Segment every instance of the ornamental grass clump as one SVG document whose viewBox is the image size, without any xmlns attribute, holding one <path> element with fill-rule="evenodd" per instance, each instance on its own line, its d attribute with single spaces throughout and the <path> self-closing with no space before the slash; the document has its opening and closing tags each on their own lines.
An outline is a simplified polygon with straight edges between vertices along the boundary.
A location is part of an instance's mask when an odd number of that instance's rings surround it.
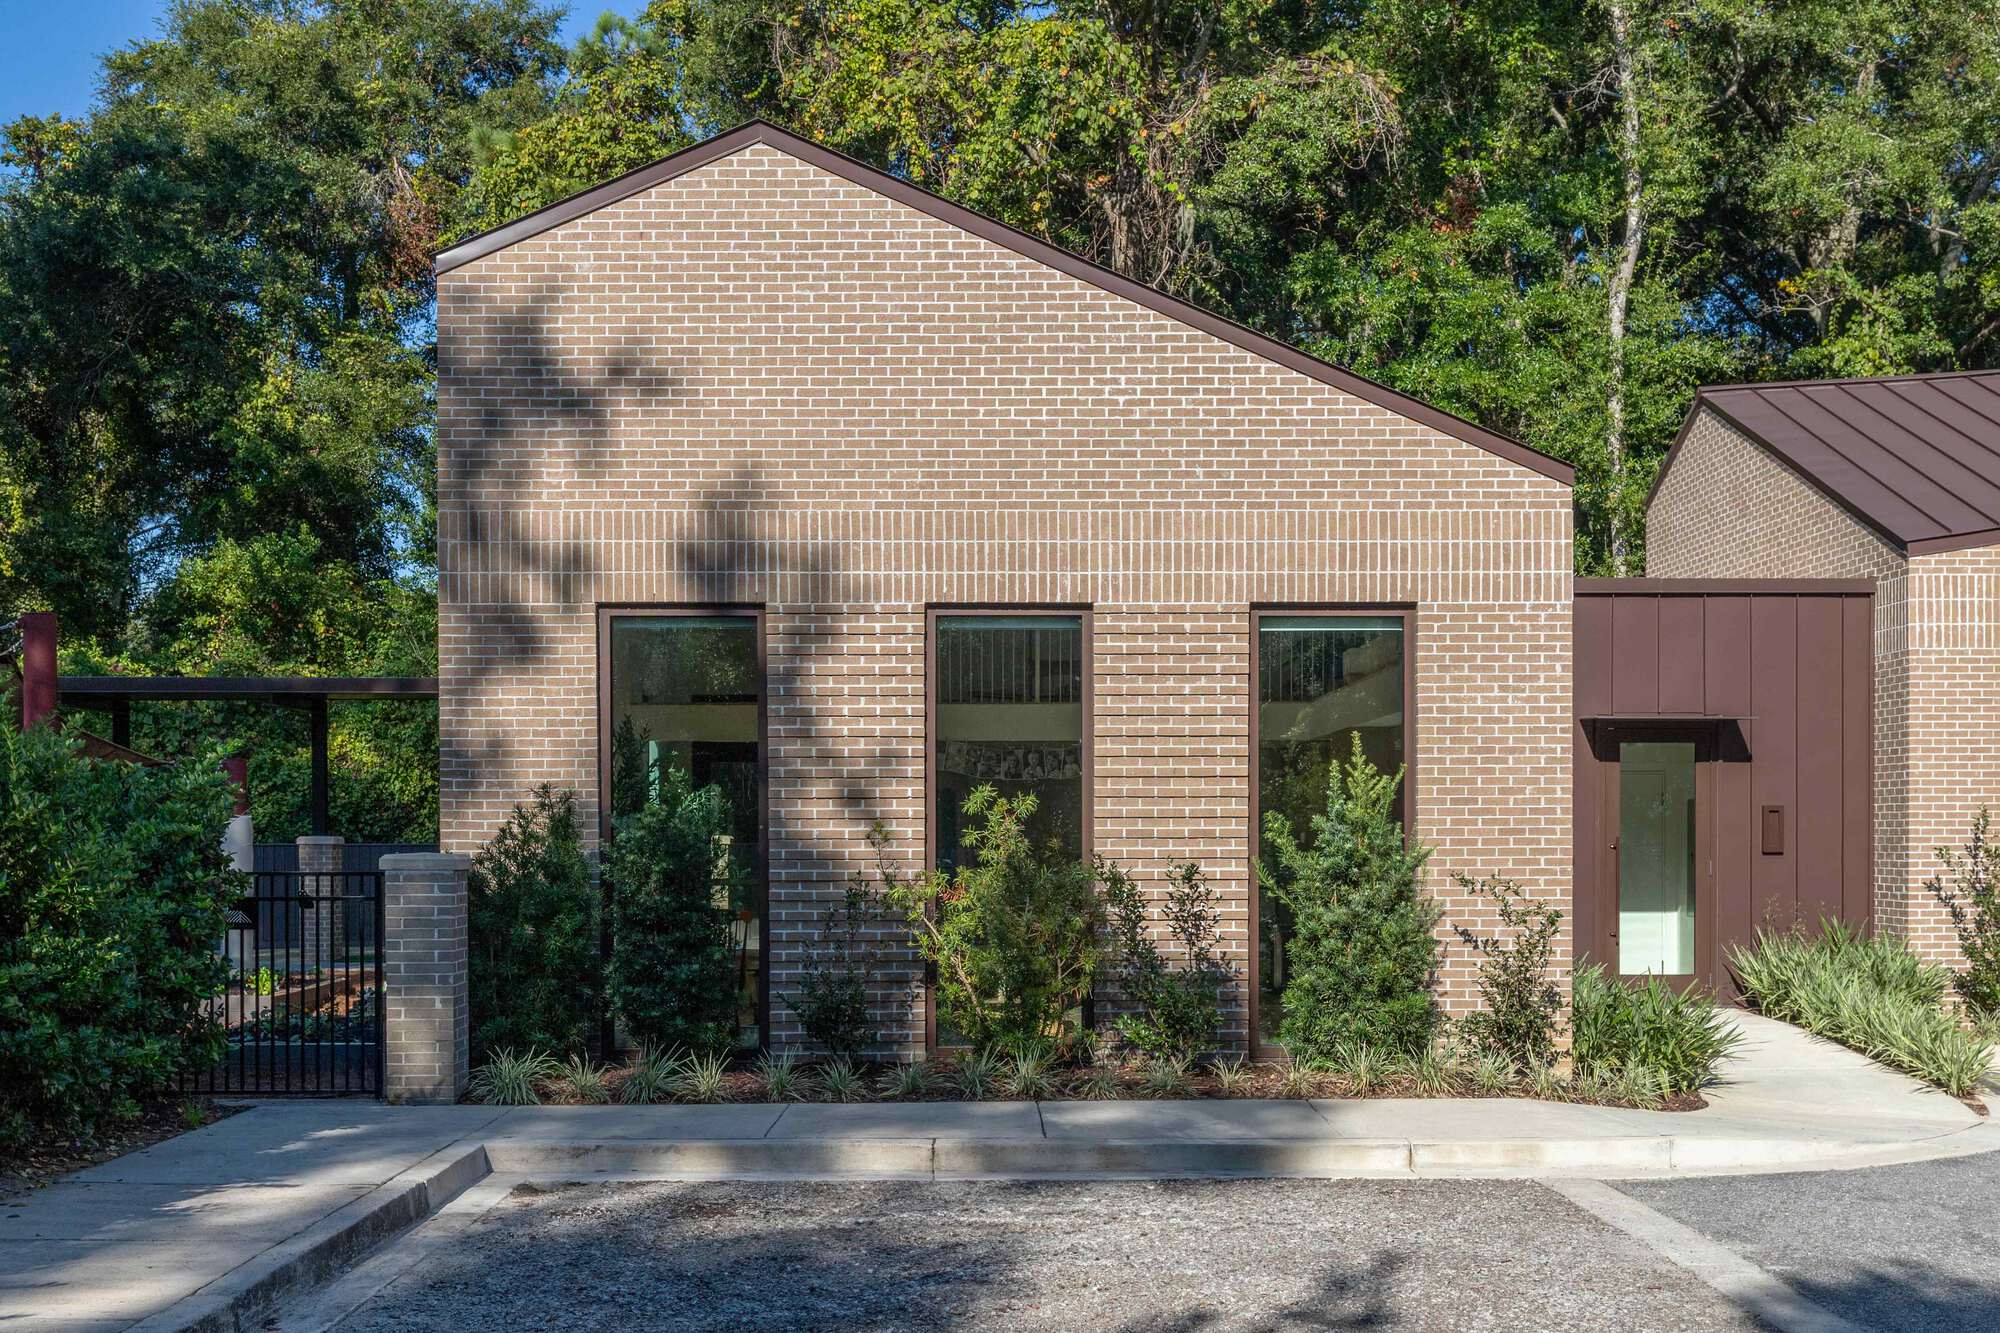
<svg viewBox="0 0 2000 1333">
<path fill-rule="evenodd" d="M 726 1084 L 728 1068 L 727 1059 L 719 1053 L 686 1056 L 668 1081 L 668 1089 L 675 1100 L 683 1102 L 705 1104 L 720 1101 Z"/>
<path fill-rule="evenodd" d="M 541 1105 L 543 1088 L 562 1076 L 563 1068 L 551 1055 L 532 1048 L 520 1054 L 504 1048 L 492 1053 L 486 1061 L 473 1070 L 469 1082 L 469 1093 L 475 1101 L 496 1105 Z"/>
<path fill-rule="evenodd" d="M 625 1079 L 619 1088 L 619 1101 L 629 1104 L 651 1104 L 671 1099 L 673 1081 L 679 1073 L 682 1057 L 678 1050 L 642 1046 Z"/>
<path fill-rule="evenodd" d="M 1992 1042 L 1979 1031 L 1964 1029 L 1942 1006 L 1951 979 L 1947 969 L 1918 959 L 1900 938 L 1885 933 L 1870 937 L 1840 921 L 1826 920 L 1817 935 L 1759 931 L 1750 947 L 1732 947 L 1728 960 L 1751 999 L 1766 1015 L 1793 1023 L 1961 1097 L 1974 1095 L 1992 1062 Z"/>
<path fill-rule="evenodd" d="M 1349 762 L 1329 769 L 1325 813 L 1313 816 L 1309 838 L 1274 811 L 1265 820 L 1265 852 L 1257 870 L 1264 885 L 1290 912 L 1293 919 L 1280 1039 L 1293 1060 L 1326 1062 L 1343 1043 L 1364 1043 L 1383 1052 L 1413 1055 L 1427 1047 L 1437 1018 L 1430 986 L 1436 966 L 1438 908 L 1422 893 L 1418 879 L 1430 852 L 1406 838 L 1396 810 L 1404 770 L 1383 774 L 1365 757 L 1357 733 Z"/>
<path fill-rule="evenodd" d="M 1697 990 L 1679 991 L 1654 977 L 1629 986 L 1608 977 L 1600 964 L 1578 969 L 1572 980 L 1572 1055 L 1579 1074 L 1615 1073 L 1632 1069 L 1652 1070 L 1663 1097 L 1688 1096 L 1712 1082 L 1721 1064 L 1741 1042 L 1741 1034 L 1712 996 Z"/>
<path fill-rule="evenodd" d="M 582 1055 L 573 1055 L 559 1066 L 549 1083 L 550 1094 L 559 1102 L 580 1105 L 604 1104 L 610 1100 L 610 1088 L 606 1070 L 591 1063 Z"/>
<path fill-rule="evenodd" d="M 977 854 L 972 865 L 905 876 L 880 858 L 881 891 L 892 912 L 905 922 L 917 953 L 934 971 L 938 1026 L 978 1051 L 1012 1050 L 1034 1042 L 1066 1047 L 1081 1024 L 1081 1013 L 1097 975 L 1103 948 L 1105 910 L 1099 888 L 1109 869 L 1031 841 L 1025 829 L 1038 804 L 1032 792 L 1006 797 L 985 785 L 970 793 L 963 808 L 972 824 L 962 838 Z M 878 829 L 874 835 L 879 857 L 887 836 Z"/>
</svg>

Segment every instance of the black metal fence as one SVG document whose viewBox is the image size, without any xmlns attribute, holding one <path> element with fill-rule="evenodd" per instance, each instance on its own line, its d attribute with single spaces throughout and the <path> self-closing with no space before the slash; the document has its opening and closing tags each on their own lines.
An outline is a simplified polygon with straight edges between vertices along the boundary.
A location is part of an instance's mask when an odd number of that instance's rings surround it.
<svg viewBox="0 0 2000 1333">
<path fill-rule="evenodd" d="M 221 950 L 229 965 L 224 989 L 210 1001 L 210 1015 L 225 1031 L 223 1056 L 214 1066 L 191 1074 L 188 1091 L 266 1095 L 381 1094 L 383 1059 L 382 954 L 383 950 L 382 877 L 379 871 L 261 871 L 252 875 L 252 892 L 233 905 Z"/>
</svg>

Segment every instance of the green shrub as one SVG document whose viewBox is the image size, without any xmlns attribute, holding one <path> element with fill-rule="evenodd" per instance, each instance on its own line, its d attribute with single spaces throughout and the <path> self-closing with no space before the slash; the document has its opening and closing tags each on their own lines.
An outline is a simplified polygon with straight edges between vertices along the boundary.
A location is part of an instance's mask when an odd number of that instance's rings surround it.
<svg viewBox="0 0 2000 1333">
<path fill-rule="evenodd" d="M 86 759 L 61 735 L 46 727 L 23 733 L 0 723 L 0 1146 L 20 1145 L 50 1133 L 77 1140 L 138 1114 L 143 1103 L 168 1094 L 186 1070 L 212 1064 L 222 1053 L 222 1032 L 206 1005 L 223 987 L 228 969 L 217 948 L 224 936 L 226 905 L 248 891 L 247 877 L 232 869 L 220 846 L 233 801 L 216 754 L 175 766 L 153 767 Z"/>
<path fill-rule="evenodd" d="M 580 837 L 573 793 L 542 785 L 527 805 L 518 805 L 492 840 L 477 853 L 468 882 L 470 949 L 469 988 L 472 1051 L 476 1060 L 501 1047 L 536 1048 L 560 1055 L 581 1052 L 598 1024 L 601 980 L 599 896 Z"/>
<path fill-rule="evenodd" d="M 1326 812 L 1313 817 L 1313 840 L 1305 847 L 1283 814 L 1267 815 L 1264 839 L 1275 860 L 1260 861 L 1258 872 L 1266 889 L 1281 900 L 1293 913 L 1289 979 L 1285 990 L 1280 1039 L 1294 1060 L 1322 1063 L 1344 1044 L 1357 1043 L 1411 1055 L 1427 1047 L 1436 1019 L 1430 987 L 1439 948 L 1433 932 L 1440 914 L 1417 885 L 1429 850 L 1407 841 L 1394 809 L 1404 773 L 1382 774 L 1363 754 L 1358 734 L 1348 764 L 1329 769 Z"/>
<path fill-rule="evenodd" d="M 610 1002 L 640 1043 L 714 1053 L 734 1044 L 737 995 L 732 927 L 740 896 L 740 869 L 720 851 L 731 821 L 723 792 L 713 785 L 697 790 L 684 770 L 670 769 L 663 773 L 658 801 L 619 819 L 604 855 L 612 890 L 613 948 L 607 979 Z"/>
<path fill-rule="evenodd" d="M 469 1082 L 469 1093 L 475 1101 L 497 1105 L 540 1105 L 542 1089 L 562 1076 L 564 1067 L 547 1053 L 531 1048 L 520 1054 L 503 1047 L 491 1053 L 485 1061 L 473 1069 Z"/>
<path fill-rule="evenodd" d="M 1221 1022 L 1221 999 L 1230 974 L 1215 954 L 1219 935 L 1214 896 L 1197 864 L 1190 862 L 1173 867 L 1161 913 L 1182 960 L 1178 969 L 1169 964 L 1149 930 L 1147 901 L 1132 879 L 1114 866 L 1102 866 L 1103 885 L 1110 912 L 1110 939 L 1120 994 L 1131 1008 L 1117 1017 L 1115 1027 L 1125 1041 L 1148 1056 L 1191 1060 L 1212 1051 Z"/>
<path fill-rule="evenodd" d="M 1552 1059 L 1561 1025 L 1561 991 L 1550 975 L 1555 940 L 1564 914 L 1552 905 L 1526 900 L 1516 883 L 1497 879 L 1476 881 L 1463 875 L 1454 878 L 1463 892 L 1492 899 L 1495 912 L 1510 935 L 1505 938 L 1479 936 L 1463 925 L 1454 926 L 1455 933 L 1480 955 L 1479 986 L 1483 1008 L 1464 1022 L 1466 1036 L 1479 1048 L 1499 1055 L 1519 1066 Z"/>
<path fill-rule="evenodd" d="M 1977 1089 L 1991 1061 L 1992 1045 L 1982 1033 L 1964 1030 L 1941 1006 L 1951 978 L 1947 969 L 1918 959 L 1900 938 L 1886 933 L 1869 937 L 1838 921 L 1823 921 L 1819 936 L 1759 931 L 1750 947 L 1732 946 L 1728 961 L 1760 1011 L 1859 1051 L 1880 1062 L 1934 1084 L 1954 1096 L 1971 1096 Z"/>
<path fill-rule="evenodd" d="M 1926 887 L 1945 907 L 1952 919 L 1966 966 L 1954 977 L 1954 984 L 1965 1003 L 1978 1017 L 2000 1017 L 2000 847 L 1989 840 L 1989 812 L 1984 806 L 1978 812 L 1962 854 L 1943 847 L 1936 850 L 1944 871 L 1927 882 Z"/>
<path fill-rule="evenodd" d="M 782 996 L 783 1003 L 793 1012 L 806 1038 L 834 1056 L 856 1058 L 876 1043 L 877 1035 L 871 1007 L 876 946 L 871 934 L 872 903 L 863 880 L 858 876 L 850 880 L 839 902 L 828 905 L 819 918 L 793 993 Z M 883 836 L 879 828 L 870 835 L 879 847 Z"/>
<path fill-rule="evenodd" d="M 1079 861 L 1054 848 L 1032 845 L 1023 828 L 1037 806 L 1033 794 L 1003 797 L 990 786 L 980 786 L 967 797 L 963 812 L 981 822 L 962 836 L 977 853 L 976 862 L 950 873 L 934 870 L 907 879 L 882 862 L 883 893 L 892 910 L 906 922 L 916 952 L 936 970 L 935 998 L 939 1026 L 981 1051 L 1047 1041 L 1063 1046 L 1071 1038 L 1099 965 L 1105 916 L 1098 885 L 1108 868 Z"/>
<path fill-rule="evenodd" d="M 1629 987 L 1608 976 L 1599 964 L 1579 969 L 1572 979 L 1572 1057 L 1580 1074 L 1614 1079 L 1627 1070 L 1648 1070 L 1666 1096 L 1689 1095 L 1713 1080 L 1720 1065 L 1740 1043 L 1741 1035 L 1711 995 L 1695 990 L 1679 991 L 1654 977 Z"/>
</svg>

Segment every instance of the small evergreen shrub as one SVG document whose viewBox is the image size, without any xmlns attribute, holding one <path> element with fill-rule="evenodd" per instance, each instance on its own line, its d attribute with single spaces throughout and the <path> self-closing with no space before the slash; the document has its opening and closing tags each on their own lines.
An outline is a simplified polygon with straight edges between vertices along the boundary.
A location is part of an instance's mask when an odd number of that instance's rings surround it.
<svg viewBox="0 0 2000 1333">
<path fill-rule="evenodd" d="M 783 1003 L 793 1012 L 806 1038 L 833 1056 L 855 1059 L 876 1043 L 877 1034 L 871 1007 L 876 946 L 871 934 L 872 901 L 860 876 L 850 879 L 839 902 L 829 905 L 821 914 L 793 993 L 782 996 Z M 870 836 L 880 842 L 880 829 Z"/>
<path fill-rule="evenodd" d="M 541 1049 L 557 1054 L 581 1053 L 599 1021 L 601 978 L 598 893 L 580 835 L 574 794 L 545 784 L 536 789 L 528 803 L 517 806 L 492 840 L 477 853 L 468 881 L 469 987 L 472 1050 L 475 1061 L 502 1047 Z"/>
<path fill-rule="evenodd" d="M 892 912 L 905 922 L 917 954 L 936 971 L 934 994 L 939 1026 L 983 1052 L 1041 1042 L 1067 1046 L 1098 971 L 1106 913 L 1097 888 L 1108 869 L 1029 842 L 1024 825 L 1037 807 L 1032 793 L 1008 798 L 983 785 L 968 795 L 963 812 L 978 823 L 962 836 L 976 851 L 976 862 L 950 873 L 934 870 L 906 878 L 881 860 L 882 892 Z"/>
<path fill-rule="evenodd" d="M 1942 1006 L 1951 978 L 1946 968 L 1919 960 L 1899 937 L 1884 933 L 1870 937 L 1839 921 L 1827 920 L 1818 934 L 1759 932 L 1749 947 L 1732 947 L 1728 961 L 1760 1011 L 1847 1046 L 1959 1097 L 1973 1096 L 1991 1063 L 1993 1045 L 1978 1030 L 1965 1030 Z"/>
<path fill-rule="evenodd" d="M 1454 925 L 1455 934 L 1479 954 L 1479 987 L 1483 1008 L 1464 1021 L 1465 1036 L 1481 1049 L 1495 1053 L 1519 1066 L 1552 1059 L 1561 1029 L 1562 993 L 1550 974 L 1556 940 L 1564 914 L 1552 905 L 1527 899 L 1516 884 L 1500 879 L 1474 880 L 1461 874 L 1454 879 L 1463 892 L 1490 899 L 1507 937 L 1481 937 L 1463 925 Z"/>
<path fill-rule="evenodd" d="M 1653 977 L 1629 987 L 1608 976 L 1600 964 L 1579 969 L 1572 979 L 1572 1056 L 1579 1073 L 1614 1077 L 1625 1070 L 1644 1069 L 1656 1075 L 1664 1096 L 1689 1095 L 1712 1081 L 1719 1067 L 1740 1042 L 1741 1036 L 1712 996 L 1696 990 L 1681 992 Z M 1531 1069 L 1545 1062 L 1530 1061 Z"/>
<path fill-rule="evenodd" d="M 1439 949 L 1434 934 L 1440 911 L 1422 892 L 1418 882 L 1429 849 L 1407 842 L 1394 809 L 1404 773 L 1383 774 L 1365 757 L 1357 734 L 1349 762 L 1329 769 L 1326 812 L 1313 817 L 1311 846 L 1306 846 L 1283 814 L 1269 814 L 1264 832 L 1272 857 L 1258 866 L 1263 885 L 1291 910 L 1290 977 L 1285 990 L 1280 1039 L 1294 1061 L 1325 1062 L 1344 1044 L 1361 1043 L 1392 1053 L 1413 1054 L 1428 1046 L 1437 1015 L 1430 989 Z"/>
<path fill-rule="evenodd" d="M 659 801 L 617 820 L 604 857 L 612 889 L 613 949 L 607 982 L 611 1003 L 641 1044 L 684 1047 L 701 1053 L 723 1050 L 734 1044 L 737 991 L 732 927 L 740 897 L 740 870 L 721 850 L 731 822 L 722 791 L 713 785 L 696 790 L 685 770 L 670 769 L 661 775 Z"/>
<path fill-rule="evenodd" d="M 1173 867 L 1161 914 L 1181 959 L 1179 968 L 1168 963 L 1148 926 L 1147 900 L 1131 878 L 1108 862 L 1100 867 L 1110 918 L 1110 953 L 1115 962 L 1118 990 L 1131 1009 L 1116 1016 L 1115 1027 L 1122 1039 L 1147 1056 L 1191 1060 L 1212 1051 L 1221 1022 L 1221 1002 L 1229 973 L 1216 954 L 1219 937 L 1215 898 L 1198 865 L 1191 862 Z"/>
<path fill-rule="evenodd" d="M 1976 815 L 1963 852 L 1937 848 L 1943 871 L 1926 882 L 1926 888 L 1945 907 L 1953 923 L 1966 966 L 1954 978 L 1954 986 L 1976 1018 L 2000 1018 L 2000 846 L 1989 839 L 1989 811 L 1983 806 Z"/>
<path fill-rule="evenodd" d="M 77 1141 L 138 1115 L 144 1104 L 167 1096 L 187 1070 L 209 1066 L 223 1054 L 223 1030 L 208 1005 L 223 989 L 228 966 L 216 949 L 224 937 L 226 906 L 250 887 L 220 848 L 233 801 L 216 754 L 160 767 L 91 760 L 51 727 L 22 732 L 0 722 L 0 1147 L 22 1146 L 50 1135 Z"/>
</svg>

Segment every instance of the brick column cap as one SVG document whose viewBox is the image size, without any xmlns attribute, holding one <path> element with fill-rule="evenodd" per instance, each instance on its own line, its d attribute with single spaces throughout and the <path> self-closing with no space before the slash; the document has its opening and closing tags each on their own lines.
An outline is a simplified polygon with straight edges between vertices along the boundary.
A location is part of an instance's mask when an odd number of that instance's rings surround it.
<svg viewBox="0 0 2000 1333">
<path fill-rule="evenodd" d="M 379 860 L 379 868 L 385 872 L 446 872 L 469 871 L 474 861 L 470 855 L 459 853 L 398 853 L 382 855 Z"/>
<path fill-rule="evenodd" d="M 337 846 L 344 845 L 344 837 L 337 835 L 303 835 L 295 838 L 295 844 L 303 846 Z"/>
</svg>

